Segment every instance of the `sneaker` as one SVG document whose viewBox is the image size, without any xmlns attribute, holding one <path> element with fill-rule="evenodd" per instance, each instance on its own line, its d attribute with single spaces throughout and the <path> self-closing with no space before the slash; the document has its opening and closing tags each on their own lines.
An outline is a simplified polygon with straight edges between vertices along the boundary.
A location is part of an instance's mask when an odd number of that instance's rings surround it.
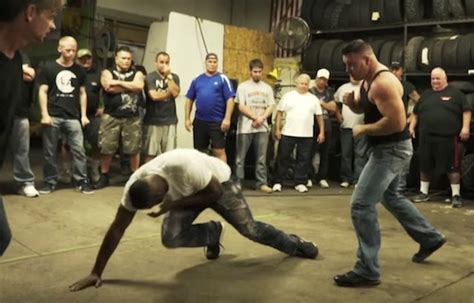
<svg viewBox="0 0 474 303">
<path fill-rule="evenodd" d="M 295 190 L 296 190 L 301 193 L 308 192 L 308 190 L 306 186 L 302 184 L 298 184 L 300 185 L 295 186 Z"/>
<path fill-rule="evenodd" d="M 206 258 L 209 260 L 214 260 L 218 258 L 220 253 L 221 242 L 223 237 L 224 231 L 224 224 L 218 221 L 211 221 L 215 226 L 218 237 L 217 238 L 217 243 L 213 245 L 208 245 L 206 251 Z"/>
<path fill-rule="evenodd" d="M 272 193 L 273 191 L 274 190 L 267 185 L 261 185 L 259 189 L 261 192 L 266 193 Z"/>
<path fill-rule="evenodd" d="M 434 245 L 428 248 L 422 247 L 420 244 L 420 248 L 417 253 L 413 255 L 412 260 L 412 261 L 416 263 L 420 263 L 422 262 L 432 254 L 444 245 L 447 241 L 447 240 L 444 235 L 443 235 L 441 239 Z"/>
<path fill-rule="evenodd" d="M 310 179 L 308 179 L 306 186 L 307 187 L 311 188 L 313 185 L 312 180 Z"/>
<path fill-rule="evenodd" d="M 321 188 L 329 188 L 329 184 L 328 183 L 325 179 L 321 179 L 319 183 Z"/>
<path fill-rule="evenodd" d="M 422 192 L 421 192 L 415 196 L 411 198 L 412 201 L 416 203 L 429 201 L 430 198 L 429 198 L 428 194 L 426 194 Z"/>
<path fill-rule="evenodd" d="M 78 182 L 77 187 L 76 185 L 76 190 L 79 191 L 84 194 L 93 194 L 94 192 L 94 191 L 89 181 L 90 180 L 85 179 L 83 180 Z"/>
<path fill-rule="evenodd" d="M 272 189 L 274 193 L 275 192 L 281 192 L 282 190 L 282 185 L 279 183 L 275 183 L 277 184 L 274 184 Z"/>
<path fill-rule="evenodd" d="M 295 238 L 293 239 L 297 240 L 298 244 L 297 248 L 294 254 L 294 256 L 305 258 L 315 259 L 317 256 L 319 252 L 317 245 L 313 242 L 307 241 L 298 236 L 294 234 L 290 234 L 290 237 Z"/>
<path fill-rule="evenodd" d="M 454 195 L 456 196 L 453 196 L 451 200 L 451 204 L 453 208 L 458 208 L 462 207 L 462 198 L 458 195 Z"/>
<path fill-rule="evenodd" d="M 343 182 L 339 184 L 341 185 L 340 186 L 343 188 L 349 188 L 350 184 L 347 182 Z"/>
<path fill-rule="evenodd" d="M 378 279 L 374 280 L 370 279 L 368 279 L 359 275 L 352 271 L 350 271 L 344 274 L 334 276 L 333 278 L 335 282 L 338 286 L 349 287 L 370 286 L 375 286 L 380 284 L 382 282 Z"/>
<path fill-rule="evenodd" d="M 39 193 L 34 186 L 35 185 L 28 184 L 30 185 L 25 185 L 19 190 L 19 194 L 23 195 L 30 198 L 38 197 L 39 195 Z"/>
<path fill-rule="evenodd" d="M 55 185 L 54 185 L 50 183 L 45 183 L 43 187 L 39 191 L 40 194 L 49 194 L 55 190 Z"/>
<path fill-rule="evenodd" d="M 95 182 L 94 188 L 97 189 L 105 188 L 105 187 L 109 186 L 109 179 L 108 175 L 102 174 L 101 175 L 98 182 L 96 184 Z"/>
</svg>

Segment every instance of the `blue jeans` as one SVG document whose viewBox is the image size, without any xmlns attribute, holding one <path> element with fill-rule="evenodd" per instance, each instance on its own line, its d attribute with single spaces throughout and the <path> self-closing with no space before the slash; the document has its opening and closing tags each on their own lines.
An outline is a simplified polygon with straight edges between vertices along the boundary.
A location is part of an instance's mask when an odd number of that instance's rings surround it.
<svg viewBox="0 0 474 303">
<path fill-rule="evenodd" d="M 215 245 L 219 240 L 219 235 L 214 224 L 210 222 L 198 224 L 192 224 L 198 215 L 207 208 L 211 208 L 221 216 L 237 230 L 241 234 L 247 238 L 258 243 L 269 246 L 289 255 L 295 255 L 298 245 L 298 240 L 266 223 L 255 221 L 239 186 L 232 181 L 228 181 L 222 184 L 224 192 L 221 198 L 217 201 L 209 206 L 197 207 L 190 207 L 171 211 L 166 214 L 163 220 L 162 229 L 162 241 L 164 245 L 169 248 L 184 247 L 202 247 L 210 245 Z"/>
<path fill-rule="evenodd" d="M 352 128 L 341 128 L 340 132 L 341 150 L 341 167 L 340 176 L 342 182 L 347 182 L 353 184 L 357 184 L 359 177 L 364 166 L 367 161 L 367 140 L 366 136 L 359 138 L 354 138 L 352 132 Z"/>
<path fill-rule="evenodd" d="M 278 146 L 277 165 L 277 174 L 276 172 L 274 183 L 281 183 L 285 180 L 291 160 L 292 154 L 296 145 L 297 151 L 294 173 L 295 185 L 301 184 L 306 185 L 308 180 L 308 175 L 310 171 L 311 163 L 311 152 L 314 140 L 313 137 L 295 137 L 282 135 Z"/>
<path fill-rule="evenodd" d="M 9 227 L 3 202 L 2 196 L 0 194 L 0 255 L 1 257 L 7 248 L 11 240 L 12 235 Z"/>
<path fill-rule="evenodd" d="M 53 125 L 48 127 L 43 127 L 43 145 L 44 159 L 45 161 L 43 169 L 45 182 L 53 185 L 57 185 L 58 172 L 57 159 L 58 141 L 62 133 L 67 142 L 72 155 L 73 165 L 73 179 L 79 182 L 87 179 L 87 158 L 85 154 L 82 128 L 79 120 L 73 119 L 65 119 L 56 117 L 52 117 Z"/>
<path fill-rule="evenodd" d="M 256 162 L 255 165 L 255 175 L 257 183 L 256 184 L 257 188 L 263 185 L 267 185 L 267 173 L 266 158 L 269 136 L 268 132 L 260 132 L 256 133 L 242 134 L 237 134 L 236 149 L 237 150 L 236 157 L 236 176 L 239 180 L 243 180 L 245 176 L 244 170 L 246 155 L 251 144 L 253 143 Z"/>
<path fill-rule="evenodd" d="M 411 141 L 409 140 L 374 146 L 370 153 L 370 157 L 361 174 L 358 184 L 352 196 L 351 214 L 359 245 L 357 253 L 358 259 L 354 267 L 355 273 L 368 279 L 378 279 L 380 275 L 380 269 L 378 259 L 378 255 L 380 248 L 380 231 L 377 216 L 376 204 L 381 201 L 383 205 L 400 223 L 410 237 L 424 247 L 430 247 L 438 242 L 443 237 L 423 216 L 415 206 L 406 197 L 399 194 L 398 190 L 399 175 L 403 168 L 412 156 L 412 148 Z"/>
<path fill-rule="evenodd" d="M 34 185 L 35 176 L 31 168 L 29 158 L 30 141 L 29 122 L 28 118 L 15 117 L 12 129 L 12 133 L 10 137 L 10 144 L 13 157 L 13 172 L 15 181 L 22 186 L 27 185 Z"/>
</svg>

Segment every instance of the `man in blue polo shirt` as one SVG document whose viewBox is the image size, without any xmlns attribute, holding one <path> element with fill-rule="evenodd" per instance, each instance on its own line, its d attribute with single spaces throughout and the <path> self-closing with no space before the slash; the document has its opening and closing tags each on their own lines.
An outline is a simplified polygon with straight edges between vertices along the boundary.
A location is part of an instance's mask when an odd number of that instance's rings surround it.
<svg viewBox="0 0 474 303">
<path fill-rule="evenodd" d="M 214 156 L 227 162 L 225 150 L 225 134 L 230 127 L 235 95 L 231 84 L 227 76 L 218 72 L 217 69 L 218 56 L 214 53 L 208 53 L 205 58 L 206 72 L 196 77 L 192 82 L 186 96 L 187 98 L 185 108 L 185 126 L 188 131 L 194 130 L 193 134 L 194 148 L 206 153 L 210 144 Z M 194 103 L 196 103 L 196 111 L 194 121 L 191 123 L 191 112 Z"/>
</svg>

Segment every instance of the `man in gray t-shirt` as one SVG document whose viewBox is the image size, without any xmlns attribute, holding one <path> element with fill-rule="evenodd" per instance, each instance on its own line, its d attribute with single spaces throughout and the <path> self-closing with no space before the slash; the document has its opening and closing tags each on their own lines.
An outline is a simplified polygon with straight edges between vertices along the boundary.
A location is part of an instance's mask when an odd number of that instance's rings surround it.
<svg viewBox="0 0 474 303">
<path fill-rule="evenodd" d="M 156 70 L 150 73 L 146 76 L 146 93 L 147 97 L 146 104 L 146 113 L 143 121 L 145 126 L 144 137 L 144 144 L 145 162 L 149 161 L 158 155 L 169 150 L 176 148 L 176 127 L 178 120 L 176 112 L 176 105 L 175 98 L 180 94 L 179 79 L 178 75 L 171 73 L 169 64 L 170 62 L 170 56 L 165 52 L 159 52 L 156 56 L 155 62 Z"/>
<path fill-rule="evenodd" d="M 241 114 L 238 121 L 237 130 L 236 155 L 236 177 L 240 180 L 244 180 L 244 170 L 246 154 L 252 142 L 254 147 L 256 160 L 255 167 L 255 175 L 257 182 L 257 189 L 266 193 L 271 193 L 272 189 L 267 184 L 267 174 L 266 157 L 269 135 L 269 128 L 267 123 L 267 119 L 273 112 L 275 102 L 272 88 L 267 84 L 262 81 L 263 64 L 260 59 L 252 59 L 249 64 L 251 79 L 240 84 L 237 89 L 236 100 Z"/>
</svg>

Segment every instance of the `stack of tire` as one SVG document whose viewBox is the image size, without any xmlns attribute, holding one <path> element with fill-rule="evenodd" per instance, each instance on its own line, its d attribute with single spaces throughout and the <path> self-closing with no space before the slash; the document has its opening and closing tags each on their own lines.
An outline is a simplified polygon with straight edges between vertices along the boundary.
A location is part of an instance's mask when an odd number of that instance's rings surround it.
<svg viewBox="0 0 474 303">
<path fill-rule="evenodd" d="M 387 24 L 400 23 L 406 19 L 409 22 L 418 21 L 426 19 L 434 19 L 438 20 L 443 19 L 460 18 L 468 16 L 474 16 L 474 0 L 304 0 L 301 9 L 301 16 L 308 24 L 311 30 L 329 30 L 333 29 L 362 28 Z"/>
<path fill-rule="evenodd" d="M 326 40 L 320 39 L 322 40 L 314 40 L 305 51 L 302 62 L 302 69 L 306 71 L 314 71 L 320 68 L 326 68 L 332 72 L 345 72 L 345 66 L 342 60 L 342 49 L 349 43 L 346 41 L 336 39 Z M 388 66 L 394 61 L 403 62 L 403 54 L 404 50 L 403 41 L 391 40 L 375 40 L 370 43 L 380 62 Z"/>
</svg>

